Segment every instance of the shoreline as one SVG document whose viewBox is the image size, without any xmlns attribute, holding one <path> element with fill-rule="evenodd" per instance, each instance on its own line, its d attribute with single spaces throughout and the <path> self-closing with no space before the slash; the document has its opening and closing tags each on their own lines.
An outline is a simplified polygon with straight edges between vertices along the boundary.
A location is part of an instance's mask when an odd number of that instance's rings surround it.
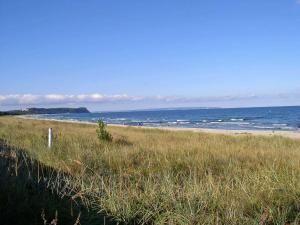
<svg viewBox="0 0 300 225">
<path fill-rule="evenodd" d="M 159 127 L 137 126 L 127 125 L 115 124 L 106 124 L 110 127 L 128 127 L 150 129 L 156 129 L 172 131 L 183 131 L 200 132 L 214 134 L 219 134 L 235 136 L 244 135 L 269 136 L 268 137 L 276 136 L 280 136 L 289 138 L 294 139 L 300 139 L 300 131 L 279 131 L 257 130 L 230 130 L 222 129 L 200 128 L 193 128 L 171 127 Z M 37 120 L 44 121 L 49 121 L 66 123 L 81 124 L 92 125 L 96 126 L 98 124 L 91 122 L 82 121 L 70 120 L 59 120 L 55 119 L 37 118 L 32 117 L 30 116 L 23 115 L 19 116 L 15 116 L 15 117 L 23 119 Z"/>
</svg>

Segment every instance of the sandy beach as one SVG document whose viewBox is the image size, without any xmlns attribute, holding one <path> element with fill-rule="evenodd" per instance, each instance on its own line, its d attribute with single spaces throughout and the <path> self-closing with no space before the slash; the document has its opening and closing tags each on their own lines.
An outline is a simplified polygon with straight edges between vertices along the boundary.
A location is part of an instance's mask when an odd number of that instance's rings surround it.
<svg viewBox="0 0 300 225">
<path fill-rule="evenodd" d="M 133 127 L 137 128 L 154 129 L 158 129 L 174 131 L 185 131 L 200 132 L 217 134 L 232 135 L 252 135 L 273 136 L 281 136 L 294 139 L 300 139 L 300 130 L 296 131 L 275 131 L 247 130 L 232 130 L 218 129 L 196 128 L 190 128 L 168 127 L 160 127 L 138 126 L 121 125 L 113 124 L 108 124 L 108 126 L 123 127 Z M 82 121 L 68 120 L 43 119 L 30 117 L 31 116 L 16 116 L 16 117 L 24 119 L 38 120 L 51 121 L 66 123 L 72 123 L 87 124 L 96 126 L 96 123 Z"/>
</svg>

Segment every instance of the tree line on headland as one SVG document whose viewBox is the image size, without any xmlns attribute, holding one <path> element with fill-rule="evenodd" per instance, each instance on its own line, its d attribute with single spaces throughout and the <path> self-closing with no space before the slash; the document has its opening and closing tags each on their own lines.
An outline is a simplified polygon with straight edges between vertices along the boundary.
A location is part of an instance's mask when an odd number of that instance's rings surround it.
<svg viewBox="0 0 300 225">
<path fill-rule="evenodd" d="M 23 110 L 16 110 L 4 111 L 0 111 L 0 116 L 11 115 L 23 115 L 42 114 L 51 114 L 70 113 L 90 113 L 88 109 L 84 107 L 80 107 L 78 108 L 30 108 Z"/>
</svg>

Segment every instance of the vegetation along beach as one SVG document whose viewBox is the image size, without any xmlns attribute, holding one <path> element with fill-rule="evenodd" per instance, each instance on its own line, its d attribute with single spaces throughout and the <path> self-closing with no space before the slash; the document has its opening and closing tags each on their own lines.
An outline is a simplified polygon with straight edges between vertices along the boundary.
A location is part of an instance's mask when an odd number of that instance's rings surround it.
<svg viewBox="0 0 300 225">
<path fill-rule="evenodd" d="M 91 124 L 36 120 L 19 118 L 4 115 L 0 120 L 0 139 L 16 151 L 23 151 L 27 157 L 38 162 L 42 166 L 46 166 L 67 175 L 48 180 L 53 184 L 48 186 L 65 198 L 69 198 L 81 204 L 93 212 L 104 213 L 114 220 L 128 224 L 287 224 L 298 224 L 300 208 L 300 140 L 275 135 L 269 136 L 263 136 L 246 134 L 240 135 L 231 135 L 186 131 L 177 131 L 116 126 L 107 126 L 107 131 L 112 135 L 112 140 L 107 141 L 98 139 L 95 125 Z M 53 130 L 53 145 L 50 150 L 47 146 L 47 131 L 50 126 Z"/>
</svg>

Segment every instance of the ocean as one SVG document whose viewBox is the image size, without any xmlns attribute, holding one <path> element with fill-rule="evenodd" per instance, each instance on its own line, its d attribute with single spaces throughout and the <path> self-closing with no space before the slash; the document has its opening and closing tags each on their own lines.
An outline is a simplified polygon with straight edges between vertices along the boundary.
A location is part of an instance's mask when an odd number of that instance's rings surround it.
<svg viewBox="0 0 300 225">
<path fill-rule="evenodd" d="M 32 117 L 60 120 L 66 120 L 92 122 L 96 122 L 100 119 L 109 124 L 114 124 L 138 126 L 153 127 L 168 127 L 191 128 L 207 128 L 216 129 L 239 130 L 265 130 L 300 131 L 300 106 L 293 106 L 289 107 L 271 107 L 249 108 L 228 108 L 206 109 L 171 109 L 149 110 L 132 111 L 112 112 L 101 112 L 74 114 L 73 113 L 69 114 L 35 115 Z"/>
</svg>

